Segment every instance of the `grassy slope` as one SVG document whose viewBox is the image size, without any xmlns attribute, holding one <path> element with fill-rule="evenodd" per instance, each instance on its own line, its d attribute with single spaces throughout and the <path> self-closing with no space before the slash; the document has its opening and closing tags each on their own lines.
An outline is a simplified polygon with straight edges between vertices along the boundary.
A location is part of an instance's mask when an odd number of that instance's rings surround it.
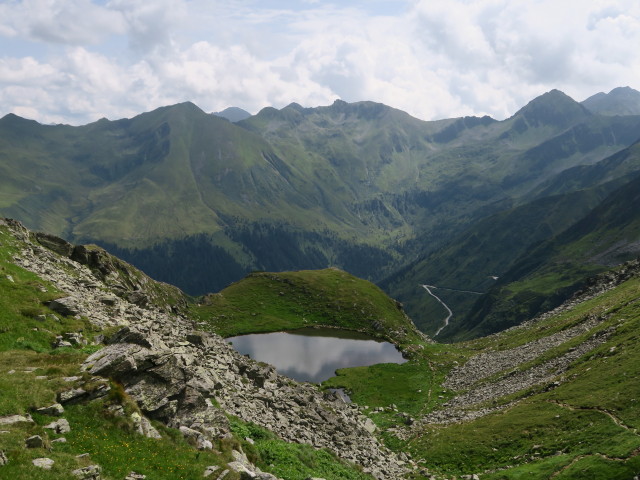
<svg viewBox="0 0 640 480">
<path fill-rule="evenodd" d="M 430 425 L 414 428 L 408 438 L 402 440 L 388 431 L 384 436 L 388 444 L 397 449 L 410 451 L 428 471 L 445 475 L 483 473 L 482 479 L 531 479 L 562 478 L 625 479 L 634 477 L 640 467 L 640 437 L 637 432 L 640 427 L 640 384 L 634 380 L 640 364 L 640 353 L 637 348 L 640 319 L 640 279 L 635 278 L 602 296 L 579 305 L 571 310 L 524 329 L 514 330 L 462 344 L 424 346 L 423 354 L 402 365 L 396 366 L 381 365 L 344 370 L 324 385 L 346 387 L 355 401 L 370 406 L 369 414 L 380 427 L 404 428 L 405 414 L 414 417 L 444 403 L 454 394 L 440 387 L 446 372 L 469 356 L 485 351 L 509 349 L 572 326 L 591 315 L 603 315 L 608 318 L 596 331 L 613 328 L 614 332 L 606 343 L 575 361 L 562 376 L 563 383 L 550 391 L 541 386 L 498 400 L 498 404 L 522 398 L 520 402 L 505 410 L 471 421 L 449 425 Z M 577 341 L 561 345 L 529 365 L 534 365 L 546 358 L 568 351 Z M 401 415 L 391 407 L 394 403 Z"/>
<path fill-rule="evenodd" d="M 640 215 L 637 206 L 640 201 L 640 178 L 636 178 L 616 190 L 581 220 L 557 236 L 531 249 L 521 256 L 505 274 L 487 298 L 478 302 L 458 330 L 458 336 L 477 336 L 498 331 L 536 314 L 554 307 L 582 285 L 587 277 L 637 256 L 639 251 L 638 243 L 640 236 Z"/>
<path fill-rule="evenodd" d="M 378 337 L 387 338 L 395 343 L 406 345 L 420 339 L 414 327 L 397 302 L 388 297 L 375 285 L 337 269 L 274 273 L 254 273 L 218 293 L 206 296 L 203 304 L 193 307 L 193 312 L 203 321 L 207 322 L 212 329 L 223 336 L 294 329 L 312 326 L 348 329 L 362 331 Z"/>
</svg>

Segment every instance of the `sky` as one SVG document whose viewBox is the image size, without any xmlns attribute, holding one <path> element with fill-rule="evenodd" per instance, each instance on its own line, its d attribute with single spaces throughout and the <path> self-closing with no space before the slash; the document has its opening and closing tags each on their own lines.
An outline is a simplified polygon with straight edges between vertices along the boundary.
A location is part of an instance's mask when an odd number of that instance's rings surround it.
<svg viewBox="0 0 640 480">
<path fill-rule="evenodd" d="M 384 103 L 424 120 L 486 114 L 498 119 L 507 118 L 532 99 L 556 87 L 579 102 L 596 93 L 627 85 L 640 91 L 640 2 L 633 0 L 299 0 L 0 0 L 0 117 L 12 113 L 44 123 L 86 124 L 104 117 L 114 120 L 190 100 L 208 113 L 235 105 L 254 114 L 266 106 L 281 108 L 295 101 L 305 107 L 328 105 L 337 99 L 352 102 L 367 100 Z"/>
</svg>

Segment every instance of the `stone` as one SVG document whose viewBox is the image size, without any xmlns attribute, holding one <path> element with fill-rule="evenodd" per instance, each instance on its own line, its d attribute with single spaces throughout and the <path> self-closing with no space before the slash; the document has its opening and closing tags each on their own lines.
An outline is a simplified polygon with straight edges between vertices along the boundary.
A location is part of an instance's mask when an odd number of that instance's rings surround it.
<svg viewBox="0 0 640 480">
<path fill-rule="evenodd" d="M 86 395 L 87 397 L 87 392 L 81 388 L 73 389 L 64 391 L 59 393 L 57 397 L 59 403 L 64 404 L 74 403 L 82 400 Z"/>
<path fill-rule="evenodd" d="M 23 416 L 21 415 L 9 415 L 11 416 L 0 417 L 0 425 L 9 425 L 22 422 L 29 423 L 34 423 L 34 422 L 30 415 Z"/>
<path fill-rule="evenodd" d="M 25 440 L 25 444 L 26 448 L 41 448 L 44 446 L 44 442 L 41 436 L 37 435 L 32 435 L 34 436 L 29 437 Z"/>
<path fill-rule="evenodd" d="M 117 303 L 118 299 L 118 297 L 114 295 L 104 295 L 99 298 L 99 301 L 103 304 L 107 306 L 113 306 Z"/>
<path fill-rule="evenodd" d="M 238 461 L 234 461 L 227 464 L 230 470 L 240 474 L 240 479 L 247 478 L 255 478 L 255 472 L 246 467 L 245 465 Z"/>
<path fill-rule="evenodd" d="M 53 347 L 56 348 L 72 347 L 73 346 L 69 341 L 65 340 L 64 340 L 62 336 L 58 336 L 53 344 Z"/>
<path fill-rule="evenodd" d="M 146 479 L 146 475 L 137 473 L 138 472 L 132 471 L 125 477 L 125 479 L 123 480 L 142 480 Z"/>
<path fill-rule="evenodd" d="M 55 433 L 60 434 L 67 433 L 71 431 L 69 423 L 66 419 L 62 418 L 43 427 L 45 428 L 54 430 Z"/>
<path fill-rule="evenodd" d="M 78 332 L 68 332 L 63 334 L 63 336 L 66 340 L 68 342 L 72 344 L 73 345 L 77 345 L 82 346 L 87 345 L 87 341 L 84 337 L 82 333 Z"/>
<path fill-rule="evenodd" d="M 51 459 L 49 458 L 44 457 L 40 458 L 37 458 L 32 460 L 33 465 L 40 468 L 47 470 L 50 470 L 55 462 Z"/>
<path fill-rule="evenodd" d="M 375 432 L 377 427 L 376 426 L 374 422 L 369 418 L 368 417 L 365 421 L 364 426 L 365 430 L 371 434 L 372 434 Z"/>
<path fill-rule="evenodd" d="M 4 466 L 4 465 L 8 464 L 8 459 L 4 451 L 0 450 L 0 466 Z"/>
<path fill-rule="evenodd" d="M 75 316 L 80 314 L 81 312 L 78 305 L 78 301 L 72 297 L 64 297 L 48 302 L 47 305 L 51 310 L 64 316 Z"/>
<path fill-rule="evenodd" d="M 52 405 L 47 407 L 38 408 L 36 411 L 41 414 L 45 415 L 54 416 L 59 416 L 63 414 L 64 412 L 64 408 L 60 403 L 56 403 Z"/>
<path fill-rule="evenodd" d="M 100 465 L 95 464 L 91 465 L 85 467 L 74 470 L 71 472 L 74 476 L 81 480 L 101 480 L 101 475 L 102 469 Z"/>
<path fill-rule="evenodd" d="M 143 416 L 136 412 L 134 412 L 131 416 L 135 428 L 138 433 L 149 438 L 153 438 L 158 439 L 162 438 L 160 434 L 157 429 L 153 426 L 147 418 Z"/>
<path fill-rule="evenodd" d="M 152 348 L 154 343 L 153 340 L 158 340 L 155 335 L 146 335 L 140 332 L 132 330 L 128 327 L 123 327 L 109 338 L 107 343 L 112 344 L 126 344 L 126 343 L 139 345 L 148 348 Z"/>
<path fill-rule="evenodd" d="M 214 465 L 212 466 L 208 466 L 203 474 L 203 477 L 208 477 L 210 476 L 220 468 L 220 467 Z"/>
<path fill-rule="evenodd" d="M 66 443 L 67 441 L 65 437 L 60 437 L 58 438 L 54 439 L 49 442 L 53 444 L 56 443 Z"/>
<path fill-rule="evenodd" d="M 52 251 L 66 257 L 70 257 L 73 251 L 74 246 L 68 242 L 58 237 L 47 233 L 37 232 L 35 235 L 36 240 L 42 245 Z"/>
</svg>

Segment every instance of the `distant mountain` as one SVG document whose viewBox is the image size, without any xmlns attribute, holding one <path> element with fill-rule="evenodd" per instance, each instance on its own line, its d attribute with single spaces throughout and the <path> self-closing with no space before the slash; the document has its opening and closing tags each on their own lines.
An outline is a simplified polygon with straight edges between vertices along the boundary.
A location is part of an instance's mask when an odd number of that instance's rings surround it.
<svg viewBox="0 0 640 480">
<path fill-rule="evenodd" d="M 472 329 L 476 336 L 494 332 L 495 328 L 476 327 L 476 323 L 481 321 L 477 311 L 479 303 L 483 305 L 482 315 L 489 315 L 486 299 L 478 294 L 488 294 L 496 302 L 506 301 L 507 289 L 497 292 L 492 288 L 517 277 L 507 273 L 526 255 L 531 257 L 527 262 L 543 261 L 537 255 L 547 252 L 546 247 L 534 254 L 529 251 L 537 245 L 550 240 L 578 222 L 600 205 L 610 194 L 640 175 L 640 142 L 593 165 L 585 165 L 565 170 L 542 186 L 532 201 L 482 219 L 451 239 L 443 246 L 386 279 L 380 285 L 394 297 L 405 303 L 407 311 L 422 330 L 432 335 L 438 330 L 447 314 L 443 306 L 425 292 L 420 284 L 436 285 L 437 296 L 454 310 L 449 325 L 437 338 L 444 339 L 457 338 Z M 546 292 L 550 302 L 562 301 L 570 291 L 565 284 L 555 284 L 548 280 L 544 287 L 548 289 L 556 288 L 563 293 L 554 298 Z M 535 314 L 542 305 L 529 306 L 521 317 L 516 316 L 510 307 L 510 327 L 526 316 Z M 627 260 L 628 256 L 605 255 L 609 260 L 607 267 Z M 572 277 L 574 281 L 582 280 L 586 274 L 601 268 L 592 266 Z M 620 212 L 630 213 L 627 208 L 634 208 L 632 197 Z M 597 234 L 604 238 L 614 233 L 603 229 Z M 529 301 L 519 297 L 518 302 L 523 308 Z M 640 241 L 640 228 L 634 233 Z M 529 299 L 541 297 L 530 294 Z"/>
<path fill-rule="evenodd" d="M 292 104 L 281 109 L 269 108 L 236 123 L 206 113 L 191 103 L 182 103 L 114 122 L 105 119 L 82 127 L 46 126 L 10 114 L 0 120 L 0 214 L 23 220 L 29 227 L 53 232 L 75 242 L 98 243 L 158 279 L 176 284 L 193 295 L 218 290 L 254 270 L 278 271 L 338 267 L 369 280 L 380 281 L 397 271 L 408 272 L 416 258 L 426 258 L 485 218 L 537 201 L 536 219 L 552 218 L 570 226 L 599 198 L 597 194 L 576 194 L 566 214 L 543 211 L 554 203 L 543 199 L 594 186 L 592 176 L 616 182 L 630 173 L 621 166 L 596 174 L 584 170 L 639 140 L 640 116 L 604 116 L 591 112 L 561 92 L 552 91 L 533 100 L 506 121 L 472 117 L 425 122 L 381 103 L 336 101 L 332 105 L 313 108 Z M 408 309 L 422 301 L 421 291 L 401 296 Z M 583 176 L 564 181 L 560 176 L 575 169 Z M 515 236 L 527 240 L 539 237 L 519 231 Z"/>
<path fill-rule="evenodd" d="M 219 112 L 214 112 L 213 115 L 224 118 L 234 123 L 248 118 L 252 115 L 250 113 L 240 108 L 236 107 L 229 107 Z"/>
<path fill-rule="evenodd" d="M 619 87 L 612 90 L 607 94 L 600 92 L 588 98 L 582 102 L 582 105 L 592 112 L 604 115 L 640 115 L 640 92 L 628 87 Z"/>
<path fill-rule="evenodd" d="M 546 241 L 531 247 L 513 263 L 487 295 L 479 300 L 461 325 L 451 333 L 453 338 L 467 338 L 471 336 L 480 336 L 502 330 L 537 314 L 554 308 L 583 286 L 587 277 L 640 256 L 640 171 L 636 177 L 616 190 L 583 218 L 561 233 Z"/>
</svg>

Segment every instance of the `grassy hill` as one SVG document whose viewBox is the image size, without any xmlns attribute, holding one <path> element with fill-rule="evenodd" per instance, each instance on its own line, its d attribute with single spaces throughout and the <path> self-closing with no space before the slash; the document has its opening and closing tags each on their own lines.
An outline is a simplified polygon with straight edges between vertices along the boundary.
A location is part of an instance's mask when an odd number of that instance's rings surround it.
<svg viewBox="0 0 640 480">
<path fill-rule="evenodd" d="M 253 273 L 218 293 L 206 295 L 201 304 L 193 308 L 193 312 L 217 332 L 224 336 L 233 336 L 241 334 L 290 330 L 312 326 L 355 330 L 386 339 L 403 347 L 421 340 L 421 336 L 404 312 L 401 305 L 389 297 L 375 285 L 337 269 L 274 273 Z"/>
</svg>

